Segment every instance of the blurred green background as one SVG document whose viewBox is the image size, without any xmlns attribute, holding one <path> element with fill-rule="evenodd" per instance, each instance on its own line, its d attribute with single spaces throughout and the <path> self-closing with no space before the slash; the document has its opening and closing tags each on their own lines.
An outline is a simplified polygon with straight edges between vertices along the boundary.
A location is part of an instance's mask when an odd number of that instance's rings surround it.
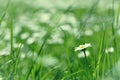
<svg viewBox="0 0 120 80">
<path fill-rule="evenodd" d="M 119 68 L 120 64 L 119 60 L 120 44 L 119 42 L 120 38 L 120 0 L 86 0 L 88 1 L 82 0 L 0 0 L 0 80 L 119 80 L 120 78 L 119 74 L 120 72 Z M 81 44 L 85 43 L 91 43 L 92 47 L 88 48 L 86 51 L 88 61 L 90 65 L 86 63 L 84 54 L 80 51 L 81 52 L 75 52 L 74 49 Z"/>
</svg>

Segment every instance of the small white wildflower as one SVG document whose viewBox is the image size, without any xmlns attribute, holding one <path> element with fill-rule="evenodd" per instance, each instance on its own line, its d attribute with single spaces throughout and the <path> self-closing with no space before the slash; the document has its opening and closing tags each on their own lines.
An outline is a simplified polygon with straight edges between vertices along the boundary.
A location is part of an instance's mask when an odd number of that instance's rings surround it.
<svg viewBox="0 0 120 80">
<path fill-rule="evenodd" d="M 92 36 L 93 35 L 93 31 L 89 29 L 90 30 L 87 30 L 84 32 L 86 36 Z"/>
<path fill-rule="evenodd" d="M 20 35 L 21 39 L 27 39 L 29 37 L 29 33 L 27 32 L 24 33 Z"/>
<path fill-rule="evenodd" d="M 58 59 L 54 57 L 50 56 L 43 56 L 41 60 L 42 64 L 46 67 L 51 66 L 53 66 L 59 63 Z"/>
<path fill-rule="evenodd" d="M 48 13 L 43 12 L 42 14 L 41 12 L 40 21 L 43 22 L 49 22 L 51 15 L 52 14 Z"/>
<path fill-rule="evenodd" d="M 59 26 L 65 31 L 71 31 L 71 29 L 72 29 L 70 25 L 66 24 Z"/>
<path fill-rule="evenodd" d="M 13 45 L 14 47 L 15 48 L 23 47 L 22 43 L 16 43 Z"/>
<path fill-rule="evenodd" d="M 5 55 L 9 55 L 10 54 L 10 50 L 9 46 L 5 46 L 7 47 L 1 50 L 0 51 L 0 56 Z"/>
<path fill-rule="evenodd" d="M 23 59 L 26 57 L 25 53 L 21 53 L 20 58 Z"/>
<path fill-rule="evenodd" d="M 4 35 L 4 40 L 8 40 L 9 42 L 10 38 L 10 34 L 9 36 L 10 33 L 9 29 L 6 29 L 5 36 Z"/>
<path fill-rule="evenodd" d="M 86 49 L 87 47 L 91 47 L 91 44 L 89 43 L 85 43 L 84 45 L 80 45 L 74 49 L 76 50 L 74 51 L 78 51 Z"/>
<path fill-rule="evenodd" d="M 35 39 L 31 37 L 32 38 L 28 38 L 27 43 L 28 44 L 32 44 L 35 40 Z"/>
<path fill-rule="evenodd" d="M 108 48 L 105 50 L 105 53 L 113 53 L 114 52 L 114 48 L 112 47 Z"/>
<path fill-rule="evenodd" d="M 99 25 L 95 25 L 93 29 L 94 29 L 95 32 L 99 32 L 100 30 L 100 26 Z"/>
</svg>

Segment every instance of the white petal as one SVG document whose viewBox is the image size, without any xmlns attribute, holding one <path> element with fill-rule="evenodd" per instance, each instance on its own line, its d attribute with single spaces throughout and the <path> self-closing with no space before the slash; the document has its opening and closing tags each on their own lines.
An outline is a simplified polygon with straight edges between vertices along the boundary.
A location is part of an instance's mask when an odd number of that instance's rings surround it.
<svg viewBox="0 0 120 80">
<path fill-rule="evenodd" d="M 91 47 L 91 44 L 89 43 L 85 43 L 85 48 L 90 47 Z"/>
<path fill-rule="evenodd" d="M 78 53 L 78 58 L 84 58 L 85 56 L 83 52 L 79 52 L 81 53 Z M 90 54 L 90 52 L 88 51 L 86 51 L 86 56 L 89 56 Z"/>
<path fill-rule="evenodd" d="M 75 51 L 78 51 L 79 49 L 79 47 L 77 47 L 76 46 Z"/>
</svg>

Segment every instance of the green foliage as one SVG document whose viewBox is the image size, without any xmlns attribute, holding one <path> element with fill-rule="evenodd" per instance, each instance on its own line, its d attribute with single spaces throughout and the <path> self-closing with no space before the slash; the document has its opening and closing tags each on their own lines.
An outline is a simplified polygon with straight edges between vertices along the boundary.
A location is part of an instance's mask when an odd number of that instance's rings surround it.
<svg viewBox="0 0 120 80">
<path fill-rule="evenodd" d="M 68 1 L 61 0 L 55 1 L 51 0 L 46 1 L 38 0 L 32 1 L 34 0 L 0 0 L 0 80 L 58 80 L 114 80 L 120 80 L 119 72 L 118 66 L 119 68 L 119 60 L 120 54 L 119 56 L 120 49 L 119 51 L 120 42 L 119 44 L 120 28 L 119 20 L 120 12 L 120 1 L 111 0 L 113 1 L 105 0 L 107 1 L 101 0 L 88 0 L 88 3 L 84 3 L 87 1 L 80 1 L 76 2 L 73 0 Z M 91 43 L 92 47 L 86 49 L 86 54 L 88 51 L 89 55 L 85 57 L 81 51 L 75 52 L 75 47 L 79 45 L 85 43 Z M 87 57 L 87 62 L 85 61 Z M 67 2 L 67 4 L 64 3 Z"/>
</svg>

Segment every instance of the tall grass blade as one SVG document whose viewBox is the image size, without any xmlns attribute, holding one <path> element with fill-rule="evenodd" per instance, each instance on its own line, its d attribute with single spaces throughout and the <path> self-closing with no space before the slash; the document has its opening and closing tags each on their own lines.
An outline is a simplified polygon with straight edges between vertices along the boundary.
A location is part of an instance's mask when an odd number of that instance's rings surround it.
<svg viewBox="0 0 120 80">
<path fill-rule="evenodd" d="M 1 25 L 1 24 L 6 14 L 9 7 L 10 1 L 11 0 L 8 0 L 6 7 L 1 17 L 0 18 L 0 27 Z"/>
<path fill-rule="evenodd" d="M 35 61 L 39 59 L 37 58 L 39 58 L 44 46 L 46 42 L 46 41 L 45 39 L 41 46 L 38 53 L 38 57 L 36 58 L 31 67 L 32 68 L 30 68 L 25 80 L 29 80 L 28 79 L 31 73 L 34 68 L 36 62 Z"/>
</svg>

